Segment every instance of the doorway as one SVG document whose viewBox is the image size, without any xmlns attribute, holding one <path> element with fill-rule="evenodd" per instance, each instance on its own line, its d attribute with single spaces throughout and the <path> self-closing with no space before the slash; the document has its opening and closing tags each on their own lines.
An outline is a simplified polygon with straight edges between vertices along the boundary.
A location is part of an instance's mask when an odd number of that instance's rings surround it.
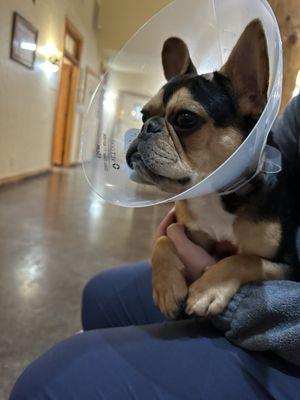
<svg viewBox="0 0 300 400">
<path fill-rule="evenodd" d="M 67 18 L 65 24 L 64 47 L 61 70 L 59 91 L 58 96 L 55 124 L 52 157 L 52 164 L 58 166 L 67 166 L 71 164 L 70 158 L 74 119 L 76 109 L 78 80 L 79 72 L 79 66 L 83 43 L 82 36 L 72 23 Z"/>
</svg>

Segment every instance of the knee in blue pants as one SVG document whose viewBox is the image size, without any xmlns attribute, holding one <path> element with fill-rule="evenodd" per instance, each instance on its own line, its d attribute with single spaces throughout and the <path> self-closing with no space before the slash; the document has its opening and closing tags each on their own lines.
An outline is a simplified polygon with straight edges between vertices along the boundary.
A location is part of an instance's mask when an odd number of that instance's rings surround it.
<svg viewBox="0 0 300 400">
<path fill-rule="evenodd" d="M 112 285 L 111 281 L 114 275 L 116 275 L 114 270 L 104 270 L 91 279 L 86 285 L 83 291 L 82 298 L 82 312 L 81 316 L 83 329 L 88 330 L 99 329 L 107 327 L 108 323 L 107 319 L 101 313 L 101 309 L 104 305 L 106 301 L 105 300 L 110 297 L 112 290 Z"/>
</svg>

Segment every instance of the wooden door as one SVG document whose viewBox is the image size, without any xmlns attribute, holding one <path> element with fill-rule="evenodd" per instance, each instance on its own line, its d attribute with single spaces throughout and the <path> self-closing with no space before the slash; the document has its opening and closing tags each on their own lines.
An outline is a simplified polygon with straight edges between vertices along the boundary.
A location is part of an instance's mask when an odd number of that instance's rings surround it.
<svg viewBox="0 0 300 400">
<path fill-rule="evenodd" d="M 54 143 L 53 148 L 52 163 L 55 165 L 63 165 L 64 163 L 65 144 L 66 134 L 68 123 L 70 92 L 72 80 L 72 65 L 68 63 L 63 63 L 62 65 L 60 86 L 57 107 L 57 112 L 55 126 Z"/>
<path fill-rule="evenodd" d="M 70 157 L 72 141 L 74 121 L 76 111 L 77 95 L 77 89 L 79 74 L 79 70 L 77 65 L 71 65 L 71 73 L 69 91 L 68 107 L 67 111 L 65 132 L 64 139 L 64 145 L 62 159 L 62 165 L 70 165 Z"/>
<path fill-rule="evenodd" d="M 52 164 L 60 166 L 66 166 L 71 164 L 71 154 L 73 127 L 74 120 L 76 112 L 77 92 L 80 59 L 83 41 L 82 37 L 73 24 L 66 18 L 64 45 L 63 60 L 61 70 L 60 84 L 57 103 L 52 156 Z"/>
<path fill-rule="evenodd" d="M 52 162 L 54 165 L 65 166 L 70 164 L 70 159 L 71 143 L 76 105 L 76 99 L 78 80 L 78 66 L 71 63 L 62 63 L 61 79 L 58 99 L 57 108 L 55 127 L 54 142 L 53 147 Z"/>
</svg>

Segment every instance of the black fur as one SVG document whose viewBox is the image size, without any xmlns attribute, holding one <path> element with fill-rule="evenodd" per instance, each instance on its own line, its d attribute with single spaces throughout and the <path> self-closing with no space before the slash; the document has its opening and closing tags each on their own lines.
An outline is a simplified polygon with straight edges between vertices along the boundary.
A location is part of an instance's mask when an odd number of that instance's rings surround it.
<svg viewBox="0 0 300 400">
<path fill-rule="evenodd" d="M 282 152 L 282 171 L 277 174 L 266 174 L 262 173 L 251 182 L 252 186 L 252 190 L 248 193 L 244 195 L 234 194 L 227 195 L 222 197 L 224 208 L 231 213 L 241 212 L 243 216 L 255 222 L 266 221 L 279 221 L 282 229 L 282 237 L 277 254 L 272 261 L 285 264 L 292 268 L 291 272 L 294 278 L 300 279 L 299 263 L 300 247 L 300 231 L 299 227 L 300 223 L 300 187 L 298 183 L 300 182 L 300 157 L 291 157 Z M 267 143 L 281 150 L 273 139 L 273 135 L 271 132 Z"/>
<path fill-rule="evenodd" d="M 164 87 L 164 92 L 163 101 L 165 106 L 172 96 L 180 89 L 184 87 L 188 89 L 195 101 L 199 102 L 203 107 L 207 113 L 214 121 L 217 127 L 224 127 L 233 126 L 239 129 L 244 135 L 245 138 L 255 125 L 256 121 L 246 116 L 242 117 L 238 114 L 235 94 L 230 82 L 226 77 L 218 72 L 214 72 L 212 81 L 208 79 L 204 76 L 193 74 L 187 74 L 178 76 L 169 81 Z"/>
</svg>

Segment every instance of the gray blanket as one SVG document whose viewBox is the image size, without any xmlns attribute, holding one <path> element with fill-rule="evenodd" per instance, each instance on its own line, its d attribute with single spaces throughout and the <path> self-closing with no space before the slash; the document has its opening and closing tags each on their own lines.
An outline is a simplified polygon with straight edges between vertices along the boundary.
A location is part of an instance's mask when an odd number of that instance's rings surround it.
<svg viewBox="0 0 300 400">
<path fill-rule="evenodd" d="M 226 310 L 219 316 L 212 318 L 213 324 L 219 329 L 223 331 L 228 339 L 235 344 L 249 350 L 256 351 L 272 351 L 287 360 L 300 366 L 300 283 L 287 281 L 270 281 L 259 284 L 251 284 L 243 286 L 230 302 Z M 287 154 L 291 157 L 300 157 L 300 96 L 296 96 L 289 104 L 283 116 L 277 120 L 272 130 L 274 139 L 279 146 L 282 153 Z"/>
<path fill-rule="evenodd" d="M 228 339 L 235 344 L 248 350 L 257 351 L 271 351 L 291 362 L 300 365 L 300 283 L 287 281 L 270 281 L 259 284 L 253 284 L 245 285 L 233 298 L 224 312 L 218 316 L 212 319 L 213 324 L 219 329 L 223 331 Z"/>
</svg>

